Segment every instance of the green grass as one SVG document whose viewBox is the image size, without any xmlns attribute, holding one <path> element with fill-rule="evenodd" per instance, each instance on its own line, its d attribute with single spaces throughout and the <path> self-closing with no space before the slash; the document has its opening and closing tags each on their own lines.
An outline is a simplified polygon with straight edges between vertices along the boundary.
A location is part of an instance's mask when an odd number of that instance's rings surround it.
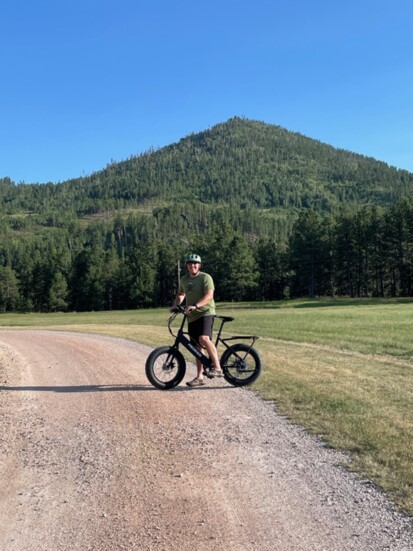
<svg viewBox="0 0 413 551">
<path fill-rule="evenodd" d="M 349 467 L 368 477 L 384 489 L 397 504 L 406 511 L 413 515 L 413 300 L 327 300 L 250 304 L 219 304 L 219 313 L 232 315 L 237 319 L 227 326 L 227 333 L 261 335 L 257 345 L 264 362 L 264 374 L 253 386 L 264 398 L 275 401 L 278 410 L 313 433 L 321 435 L 327 444 L 351 453 Z M 92 332 L 123 337 L 153 345 L 171 342 L 166 327 L 167 309 L 152 309 L 123 312 L 42 315 L 36 314 L 7 314 L 0 316 L 0 326 L 17 328 L 30 327 Z"/>
</svg>

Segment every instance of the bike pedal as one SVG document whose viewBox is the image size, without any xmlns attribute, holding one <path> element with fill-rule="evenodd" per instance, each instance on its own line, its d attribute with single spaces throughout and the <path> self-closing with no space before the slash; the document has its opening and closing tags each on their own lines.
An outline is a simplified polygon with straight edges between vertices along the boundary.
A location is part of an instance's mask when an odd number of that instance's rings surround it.
<svg viewBox="0 0 413 551">
<path fill-rule="evenodd" d="M 210 379 L 214 378 L 214 375 L 210 374 L 210 372 L 208 372 L 204 371 L 203 374 L 205 376 Z"/>
</svg>

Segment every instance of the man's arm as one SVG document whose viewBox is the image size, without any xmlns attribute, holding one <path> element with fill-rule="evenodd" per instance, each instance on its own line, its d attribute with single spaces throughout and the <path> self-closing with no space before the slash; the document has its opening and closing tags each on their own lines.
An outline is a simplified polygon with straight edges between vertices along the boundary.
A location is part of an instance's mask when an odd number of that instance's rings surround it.
<svg viewBox="0 0 413 551">
<path fill-rule="evenodd" d="M 211 290 L 207 290 L 203 297 L 195 304 L 197 305 L 188 305 L 185 309 L 185 313 L 187 314 L 195 309 L 199 308 L 206 305 L 207 304 L 213 299 L 214 295 L 214 289 L 209 289 Z"/>
<path fill-rule="evenodd" d="M 182 303 L 185 298 L 185 293 L 184 293 L 180 291 L 176 296 L 171 308 L 171 310 Z"/>
<path fill-rule="evenodd" d="M 207 304 L 214 299 L 214 290 L 212 289 L 209 290 L 207 290 L 205 294 L 197 303 L 197 307 L 199 308 L 206 305 Z"/>
</svg>

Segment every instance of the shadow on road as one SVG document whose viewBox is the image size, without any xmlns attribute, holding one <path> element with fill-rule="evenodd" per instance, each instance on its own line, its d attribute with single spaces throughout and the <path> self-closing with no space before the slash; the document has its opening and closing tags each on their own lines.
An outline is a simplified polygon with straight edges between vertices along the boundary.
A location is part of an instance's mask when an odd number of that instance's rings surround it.
<svg viewBox="0 0 413 551">
<path fill-rule="evenodd" d="M 137 385 L 81 385 L 77 386 L 73 385 L 68 386 L 0 386 L 0 391 L 11 391 L 15 392 L 20 391 L 42 392 L 46 391 L 62 393 L 101 392 L 105 392 L 147 390 L 157 390 L 151 386 Z"/>
<path fill-rule="evenodd" d="M 132 391 L 154 391 L 159 390 L 150 385 L 120 385 L 83 385 L 75 386 L 76 385 L 63 386 L 0 386 L 0 391 L 11 392 L 51 392 L 62 393 L 105 392 Z M 167 392 L 192 391 L 196 390 L 196 391 L 212 389 L 216 390 L 218 389 L 223 390 L 231 387 L 204 386 L 204 387 L 195 389 L 185 386 L 181 386 L 167 390 Z"/>
</svg>

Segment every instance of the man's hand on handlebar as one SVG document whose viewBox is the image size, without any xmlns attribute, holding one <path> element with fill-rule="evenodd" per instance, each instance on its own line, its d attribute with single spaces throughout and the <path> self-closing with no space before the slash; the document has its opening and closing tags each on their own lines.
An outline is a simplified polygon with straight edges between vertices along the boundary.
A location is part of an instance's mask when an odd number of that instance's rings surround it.
<svg viewBox="0 0 413 551">
<path fill-rule="evenodd" d="M 174 305 L 168 310 L 172 313 L 183 313 L 186 315 L 187 315 L 191 312 L 197 309 L 197 306 L 195 305 L 190 305 L 185 307 L 185 308 L 181 305 Z"/>
</svg>

